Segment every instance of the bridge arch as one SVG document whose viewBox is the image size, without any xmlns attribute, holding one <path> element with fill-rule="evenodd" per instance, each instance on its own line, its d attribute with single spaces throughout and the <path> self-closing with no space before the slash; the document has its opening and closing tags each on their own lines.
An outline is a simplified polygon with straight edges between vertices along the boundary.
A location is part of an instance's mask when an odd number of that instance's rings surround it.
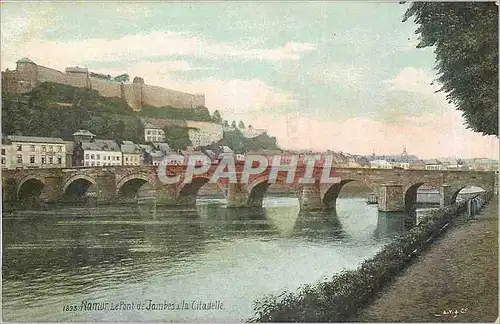
<svg viewBox="0 0 500 324">
<path fill-rule="evenodd" d="M 117 196 L 128 197 L 135 197 L 138 192 L 143 185 L 147 183 L 153 188 L 155 184 L 153 180 L 149 176 L 141 174 L 133 174 L 124 177 L 117 182 L 116 189 Z"/>
<path fill-rule="evenodd" d="M 266 193 L 268 189 L 272 184 L 269 183 L 269 174 L 264 174 L 254 179 L 246 185 L 245 189 L 248 194 L 247 202 L 247 206 L 256 207 L 262 207 L 263 200 Z M 278 173 L 275 184 L 286 184 L 286 180 L 287 176 L 280 173 Z"/>
<path fill-rule="evenodd" d="M 92 187 L 97 189 L 97 184 L 95 180 L 87 175 L 79 174 L 80 175 L 75 175 L 68 179 L 64 184 L 62 188 L 62 196 L 65 197 L 72 196 L 81 197 Z"/>
<path fill-rule="evenodd" d="M 17 199 L 38 198 L 41 194 L 45 186 L 45 182 L 43 178 L 38 176 L 30 175 L 20 180 L 18 185 L 16 189 L 16 195 Z"/>
<path fill-rule="evenodd" d="M 349 179 L 342 180 L 338 183 L 333 184 L 330 186 L 328 188 L 321 197 L 322 206 L 326 209 L 334 209 L 336 205 L 337 199 L 343 187 L 349 183 L 356 182 L 360 184 L 364 187 L 367 188 L 378 196 L 378 187 L 376 183 L 369 184 L 365 181 L 360 180 L 362 179 L 349 178 Z"/>
<path fill-rule="evenodd" d="M 456 203 L 458 197 L 462 192 L 465 189 L 474 187 L 478 188 L 488 192 L 489 188 L 483 184 L 475 183 L 476 184 L 462 185 L 453 187 L 451 191 L 451 195 L 450 204 L 452 204 Z M 476 195 L 474 193 L 468 194 L 464 194 L 464 198 L 469 199 L 467 198 L 471 198 Z"/>
<path fill-rule="evenodd" d="M 192 182 L 186 183 L 182 182 L 179 186 L 179 197 L 193 197 L 195 198 L 198 192 L 201 188 L 203 186 L 210 181 L 210 177 L 202 175 L 199 176 L 194 176 L 191 181 Z"/>
<path fill-rule="evenodd" d="M 440 184 L 433 182 L 434 183 L 429 183 L 422 181 L 420 182 L 413 183 L 404 187 L 404 211 L 408 213 L 410 212 L 414 212 L 415 207 L 418 202 L 419 204 L 418 197 L 418 191 L 422 186 L 426 185 L 430 188 L 434 189 L 439 190 Z M 439 201 L 435 201 L 434 203 L 439 203 Z"/>
</svg>

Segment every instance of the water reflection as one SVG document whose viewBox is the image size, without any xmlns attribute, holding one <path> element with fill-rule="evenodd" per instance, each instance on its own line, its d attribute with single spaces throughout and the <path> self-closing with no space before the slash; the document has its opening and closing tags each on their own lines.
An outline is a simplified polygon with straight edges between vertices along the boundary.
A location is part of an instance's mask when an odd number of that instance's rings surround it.
<svg viewBox="0 0 500 324">
<path fill-rule="evenodd" d="M 345 238 L 345 234 L 342 230 L 342 225 L 337 214 L 336 209 L 333 209 L 328 211 L 308 212 L 301 211 L 296 220 L 294 226 L 294 236 L 303 237 L 315 242 L 327 242 L 340 241 Z"/>
<path fill-rule="evenodd" d="M 374 232 L 374 236 L 377 238 L 385 238 L 393 236 L 404 233 L 408 227 L 408 217 L 405 213 L 399 212 L 383 212 L 379 211 L 378 214 L 377 226 Z"/>
<path fill-rule="evenodd" d="M 402 230 L 400 217 L 380 213 L 362 199 L 338 199 L 336 209 L 329 212 L 300 212 L 297 198 L 279 197 L 266 197 L 262 209 L 227 209 L 223 199 L 199 200 L 196 208 L 158 208 L 151 204 L 123 206 L 75 207 L 63 207 L 49 210 L 15 211 L 3 214 L 3 308 L 4 320 L 57 321 L 93 320 L 136 321 L 203 321 L 243 320 L 251 315 L 253 301 L 268 293 L 277 293 L 284 289 L 295 289 L 301 284 L 315 282 L 344 269 L 355 268 L 363 260 L 375 254 L 385 243 Z M 65 313 L 61 311 L 63 304 L 84 299 L 131 300 L 138 298 L 173 299 L 225 299 L 226 311 L 212 312 L 147 313 L 143 312 L 118 313 Z"/>
</svg>

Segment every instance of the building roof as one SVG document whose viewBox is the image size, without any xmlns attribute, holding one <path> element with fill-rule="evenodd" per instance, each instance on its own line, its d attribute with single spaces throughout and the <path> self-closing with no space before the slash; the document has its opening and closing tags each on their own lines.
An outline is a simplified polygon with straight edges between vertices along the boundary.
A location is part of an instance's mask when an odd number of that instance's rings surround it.
<svg viewBox="0 0 500 324">
<path fill-rule="evenodd" d="M 152 144 L 160 150 L 166 153 L 172 151 L 168 143 L 162 142 L 155 142 Z"/>
<path fill-rule="evenodd" d="M 165 155 L 165 153 L 161 151 L 152 151 L 148 153 L 154 158 L 163 158 Z"/>
<path fill-rule="evenodd" d="M 459 163 L 457 159 L 452 158 L 449 158 L 445 159 L 441 160 L 441 161 L 443 164 L 454 165 L 458 165 Z"/>
<path fill-rule="evenodd" d="M 22 58 L 15 63 L 29 63 L 36 64 L 33 61 L 26 57 Z"/>
<path fill-rule="evenodd" d="M 95 137 L 96 135 L 87 130 L 85 130 L 79 129 L 78 131 L 72 134 L 72 136 L 90 136 Z"/>
<path fill-rule="evenodd" d="M 147 129 L 163 129 L 160 127 L 156 124 L 154 124 L 150 122 L 145 122 L 144 124 L 144 128 Z"/>
<path fill-rule="evenodd" d="M 120 148 L 116 142 L 112 140 L 101 140 L 97 139 L 91 142 L 83 142 L 81 147 L 85 150 L 107 151 L 114 152 L 121 152 Z"/>
<path fill-rule="evenodd" d="M 424 160 L 424 163 L 427 165 L 440 165 L 441 163 L 436 159 L 430 159 L 428 160 Z"/>
<path fill-rule="evenodd" d="M 13 142 L 25 142 L 46 143 L 54 143 L 65 144 L 66 142 L 62 139 L 61 138 L 43 137 L 21 136 L 14 135 L 11 135 L 7 136 L 7 139 Z"/>
<path fill-rule="evenodd" d="M 6 135 L 2 134 L 1 141 L 2 144 L 11 144 L 11 142 Z"/>
<path fill-rule="evenodd" d="M 386 160 L 392 162 L 397 162 L 410 163 L 418 161 L 418 157 L 414 155 L 400 154 L 402 155 L 375 155 L 371 154 L 373 155 L 365 156 L 369 161 L 380 160 Z"/>
<path fill-rule="evenodd" d="M 121 145 L 121 150 L 123 153 L 130 154 L 139 154 L 141 151 L 141 147 L 138 145 L 137 145 L 130 141 L 124 141 L 124 143 L 125 144 Z M 128 143 L 125 143 L 126 142 Z"/>
<path fill-rule="evenodd" d="M 139 144 L 139 147 L 146 152 L 149 153 L 152 151 L 154 151 L 154 149 L 152 145 L 144 144 Z"/>
</svg>

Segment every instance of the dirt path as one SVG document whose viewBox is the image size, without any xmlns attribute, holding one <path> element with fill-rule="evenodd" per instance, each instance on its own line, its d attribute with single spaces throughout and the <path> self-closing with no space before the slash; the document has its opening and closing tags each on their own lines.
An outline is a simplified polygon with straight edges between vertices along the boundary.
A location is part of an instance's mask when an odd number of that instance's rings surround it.
<svg viewBox="0 0 500 324">
<path fill-rule="evenodd" d="M 494 322 L 498 316 L 498 199 L 495 195 L 479 214 L 474 219 L 455 226 L 438 241 L 388 287 L 373 304 L 360 313 L 356 321 L 363 322 L 490 322 Z M 442 314 L 451 310 L 453 314 Z"/>
</svg>

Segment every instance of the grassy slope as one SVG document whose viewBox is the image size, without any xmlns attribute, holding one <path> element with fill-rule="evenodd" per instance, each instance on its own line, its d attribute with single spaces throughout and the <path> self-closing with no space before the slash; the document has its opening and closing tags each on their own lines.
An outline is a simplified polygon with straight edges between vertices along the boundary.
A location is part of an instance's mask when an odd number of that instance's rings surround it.
<svg viewBox="0 0 500 324">
<path fill-rule="evenodd" d="M 376 301 L 358 316 L 357 321 L 363 322 L 493 322 L 498 316 L 498 199 L 495 195 L 475 219 L 456 226 L 431 247 L 429 251 L 420 257 L 419 261 L 410 266 L 395 282 L 384 290 Z M 468 308 L 465 314 L 438 316 L 434 314 L 442 314 L 445 309 L 459 310 L 462 308 Z"/>
</svg>

